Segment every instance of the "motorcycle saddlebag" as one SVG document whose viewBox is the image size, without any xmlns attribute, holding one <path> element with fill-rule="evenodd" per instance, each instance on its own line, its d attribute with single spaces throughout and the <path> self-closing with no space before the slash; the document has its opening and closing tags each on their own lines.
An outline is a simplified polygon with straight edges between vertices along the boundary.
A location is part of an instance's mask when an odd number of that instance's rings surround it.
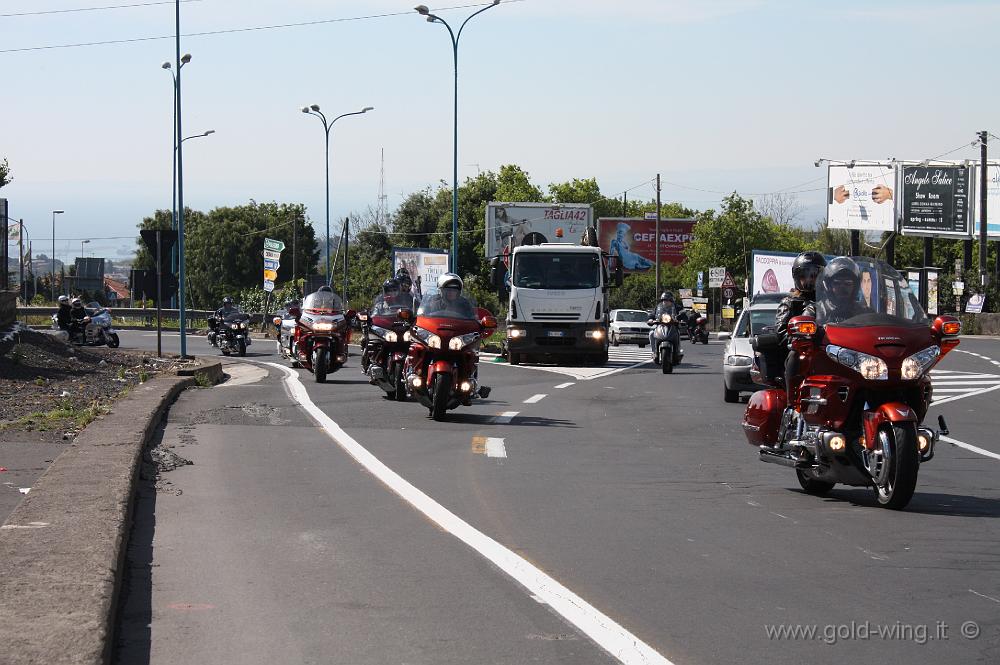
<svg viewBox="0 0 1000 665">
<path fill-rule="evenodd" d="M 777 442 L 783 413 L 787 403 L 787 397 L 784 390 L 771 388 L 755 392 L 751 397 L 746 408 L 743 424 L 744 431 L 749 444 L 754 446 L 767 445 L 773 445 Z"/>
</svg>

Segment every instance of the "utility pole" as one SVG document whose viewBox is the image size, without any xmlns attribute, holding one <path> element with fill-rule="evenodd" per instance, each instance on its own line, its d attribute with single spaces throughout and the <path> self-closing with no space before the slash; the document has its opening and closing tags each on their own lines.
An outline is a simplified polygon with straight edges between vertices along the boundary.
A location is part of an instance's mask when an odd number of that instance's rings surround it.
<svg viewBox="0 0 1000 665">
<path fill-rule="evenodd" d="M 988 283 L 987 258 L 988 254 L 987 239 L 987 188 L 988 184 L 987 163 L 987 146 L 988 132 L 984 130 L 979 133 L 981 152 L 980 185 L 980 208 L 981 212 L 980 225 L 979 264 L 981 286 L 985 289 Z"/>
<path fill-rule="evenodd" d="M 860 230 L 850 230 L 850 248 L 851 256 L 860 256 Z"/>
<path fill-rule="evenodd" d="M 623 219 L 628 217 L 627 210 L 627 191 L 623 193 L 623 200 L 622 215 Z"/>
<path fill-rule="evenodd" d="M 292 274 L 293 272 L 292 280 L 297 290 L 297 252 L 296 248 L 297 242 L 297 220 L 293 220 L 292 254 Z"/>
<path fill-rule="evenodd" d="M 344 307 L 347 308 L 348 298 L 348 280 L 349 258 L 349 217 L 345 217 L 344 224 L 344 232 L 343 236 L 344 252 L 345 259 L 344 264 L 343 287 L 343 295 Z"/>
<path fill-rule="evenodd" d="M 24 248 L 24 228 L 23 219 L 19 219 L 19 239 L 18 243 L 19 255 L 19 282 L 22 292 L 22 302 L 27 306 L 27 290 L 25 282 Z"/>
<path fill-rule="evenodd" d="M 661 286 L 660 277 L 660 231 L 661 209 L 661 202 L 660 198 L 661 192 L 661 187 L 660 174 L 656 175 L 656 212 L 655 235 L 655 292 L 654 297 L 658 300 Z"/>
</svg>

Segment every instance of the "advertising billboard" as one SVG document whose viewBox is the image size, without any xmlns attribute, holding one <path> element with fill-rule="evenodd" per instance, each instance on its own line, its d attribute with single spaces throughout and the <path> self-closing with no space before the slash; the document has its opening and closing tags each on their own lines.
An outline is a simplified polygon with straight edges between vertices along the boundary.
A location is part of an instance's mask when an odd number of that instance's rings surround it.
<svg viewBox="0 0 1000 665">
<path fill-rule="evenodd" d="M 1000 239 L 1000 164 L 993 163 L 987 165 L 987 235 L 992 239 Z M 974 199 L 974 217 L 975 223 L 972 231 L 975 236 L 979 235 L 981 220 L 981 198 L 979 192 L 981 181 L 981 166 L 975 165 L 973 172 L 973 188 L 976 192 Z"/>
<path fill-rule="evenodd" d="M 394 276 L 400 268 L 405 268 L 413 281 L 413 292 L 420 297 L 432 295 L 437 293 L 437 278 L 442 274 L 448 272 L 449 266 L 449 255 L 448 250 L 424 248 L 393 248 L 392 263 L 392 271 Z"/>
<path fill-rule="evenodd" d="M 798 254 L 793 253 L 752 250 L 752 257 L 750 295 L 781 293 L 788 293 L 793 287 L 792 264 Z M 833 259 L 833 255 L 824 255 L 827 261 Z"/>
<path fill-rule="evenodd" d="M 902 170 L 902 216 L 901 229 L 903 233 L 938 236 L 957 236 L 968 237 L 970 232 L 969 215 L 969 170 L 966 166 L 938 165 L 924 166 L 905 166 Z"/>
<path fill-rule="evenodd" d="M 655 268 L 656 244 L 656 220 L 633 218 L 599 218 L 598 223 L 598 238 L 600 247 L 612 257 L 617 257 L 626 273 L 641 273 Z M 685 261 L 684 249 L 693 238 L 694 219 L 661 219 L 659 242 L 660 261 L 664 264 L 679 265 Z"/>
<path fill-rule="evenodd" d="M 865 231 L 895 231 L 895 188 L 896 170 L 893 166 L 876 164 L 872 165 L 830 165 L 828 172 L 828 207 L 827 220 L 830 228 L 847 229 Z"/>
<path fill-rule="evenodd" d="M 485 250 L 487 258 L 502 255 L 511 239 L 514 246 L 520 246 L 529 234 L 540 234 L 536 237 L 539 242 L 579 242 L 586 228 L 593 225 L 593 213 L 591 204 L 566 203 L 562 204 L 540 203 L 519 203 L 489 202 L 486 211 L 486 237 Z"/>
</svg>

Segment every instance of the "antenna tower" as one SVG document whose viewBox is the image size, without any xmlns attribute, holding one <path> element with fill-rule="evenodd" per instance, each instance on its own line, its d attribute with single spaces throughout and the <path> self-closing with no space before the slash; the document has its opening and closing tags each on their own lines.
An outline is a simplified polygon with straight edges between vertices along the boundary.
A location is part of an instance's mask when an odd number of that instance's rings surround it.
<svg viewBox="0 0 1000 665">
<path fill-rule="evenodd" d="M 381 159 L 380 178 L 377 209 L 377 221 L 380 225 L 385 226 L 388 220 L 387 199 L 388 198 L 385 192 L 385 180 L 384 157 L 384 147 L 381 150 Z"/>
</svg>

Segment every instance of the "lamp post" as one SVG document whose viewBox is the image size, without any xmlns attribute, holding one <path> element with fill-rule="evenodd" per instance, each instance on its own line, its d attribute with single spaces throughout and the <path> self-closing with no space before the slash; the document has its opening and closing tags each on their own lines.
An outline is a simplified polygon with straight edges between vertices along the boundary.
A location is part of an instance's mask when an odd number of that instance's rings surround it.
<svg viewBox="0 0 1000 665">
<path fill-rule="evenodd" d="M 84 239 L 86 240 L 81 240 L 81 248 L 80 259 L 84 258 L 84 245 L 89 243 L 92 241 L 89 239 Z"/>
<path fill-rule="evenodd" d="M 52 300 L 54 303 L 56 299 L 55 286 L 55 216 L 58 214 L 62 214 L 66 211 L 60 210 L 52 210 L 52 246 L 51 269 L 50 279 L 51 281 L 51 292 Z"/>
<path fill-rule="evenodd" d="M 325 139 L 326 193 L 326 209 L 325 213 L 326 223 L 326 269 L 327 285 L 332 285 L 332 277 L 330 257 L 330 186 L 329 163 L 329 151 L 330 133 L 335 122 L 344 117 L 363 114 L 375 108 L 370 106 L 365 107 L 359 111 L 342 114 L 329 121 L 322 112 L 318 104 L 301 107 L 301 113 L 317 116 L 323 124 Z"/>
<path fill-rule="evenodd" d="M 473 13 L 465 19 L 456 33 L 446 21 L 431 13 L 426 5 L 419 5 L 414 8 L 417 13 L 426 17 L 428 22 L 442 24 L 447 29 L 450 36 L 453 48 L 454 74 L 454 99 L 453 119 L 454 123 L 453 150 L 453 185 L 452 208 L 452 244 L 451 271 L 457 273 L 458 269 L 458 172 L 458 61 L 458 50 L 459 40 L 466 24 L 475 16 L 499 4 L 501 0 L 492 0 L 491 4 Z"/>
<path fill-rule="evenodd" d="M 169 71 L 172 79 L 173 89 L 173 128 L 172 151 L 172 189 L 171 230 L 177 230 L 177 170 L 178 128 L 177 124 L 178 110 L 178 78 L 175 74 L 169 61 L 162 62 L 161 68 Z M 176 243 L 171 249 L 171 273 L 177 272 L 177 248 Z M 193 58 L 188 52 L 179 58 L 178 72 Z M 171 306 L 177 305 L 173 297 L 171 302 Z"/>
</svg>

